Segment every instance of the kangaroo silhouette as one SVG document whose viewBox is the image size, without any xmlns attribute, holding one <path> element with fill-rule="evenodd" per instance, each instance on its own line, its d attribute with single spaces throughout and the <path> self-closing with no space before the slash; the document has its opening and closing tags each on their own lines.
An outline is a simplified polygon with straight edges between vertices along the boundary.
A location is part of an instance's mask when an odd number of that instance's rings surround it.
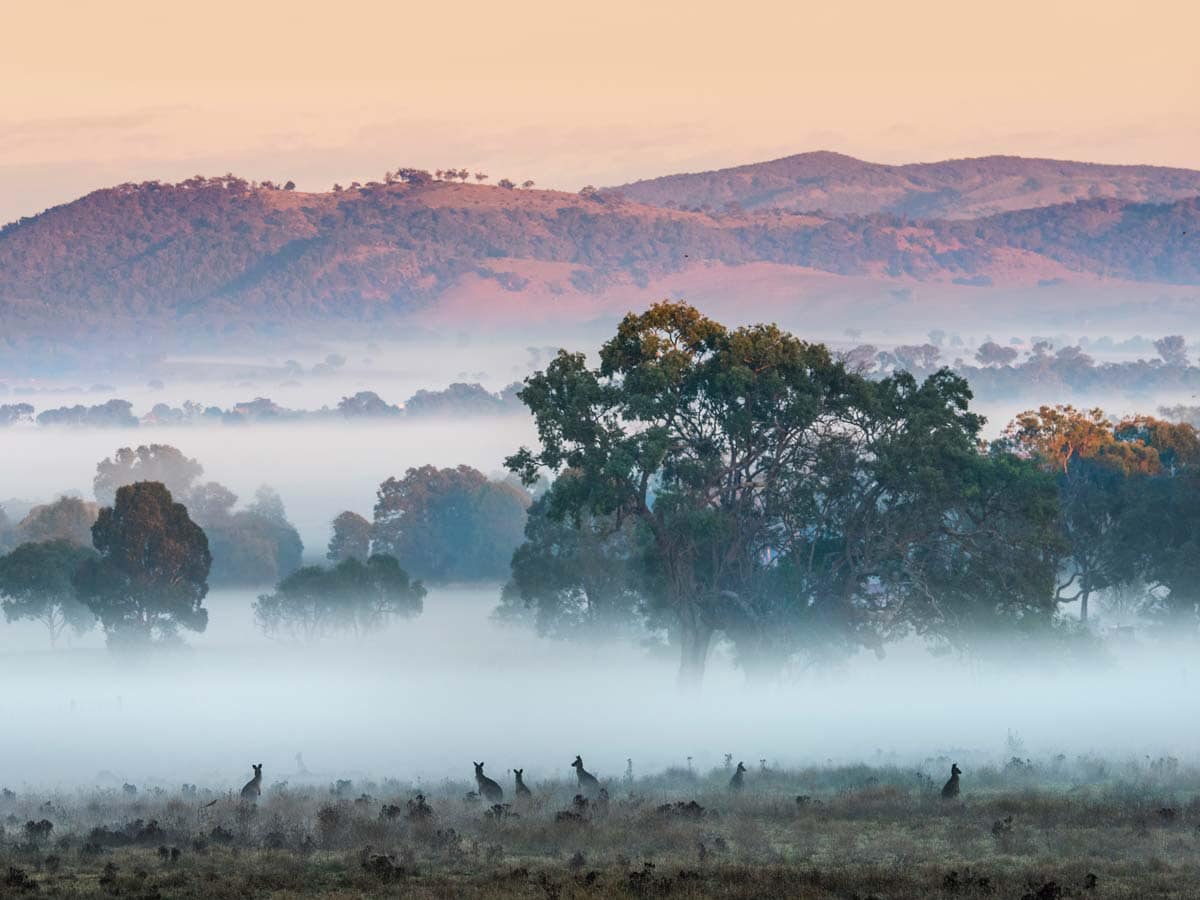
<svg viewBox="0 0 1200 900">
<path fill-rule="evenodd" d="M 241 799 L 244 801 L 256 801 L 261 794 L 262 770 L 262 764 L 251 764 L 255 775 L 241 790 Z"/>
<path fill-rule="evenodd" d="M 572 764 L 576 771 L 578 787 L 582 792 L 593 793 L 600 791 L 600 784 L 597 778 L 592 774 L 586 771 L 581 756 L 578 754 Z"/>
<path fill-rule="evenodd" d="M 494 803 L 503 801 L 503 791 L 498 783 L 484 775 L 483 771 L 484 763 L 480 762 L 474 762 L 475 776 L 479 793 L 487 800 Z"/>
<path fill-rule="evenodd" d="M 953 799 L 958 797 L 960 792 L 960 779 L 961 771 L 955 762 L 952 766 L 951 775 L 942 790 L 941 795 L 943 799 Z"/>
<path fill-rule="evenodd" d="M 515 780 L 515 792 L 517 797 L 531 797 L 532 793 L 523 780 L 523 769 L 513 769 Z"/>
<path fill-rule="evenodd" d="M 729 789 L 734 792 L 739 792 L 743 790 L 744 786 L 744 775 L 747 770 L 743 762 L 739 762 L 735 772 L 731 778 L 729 784 Z"/>
</svg>

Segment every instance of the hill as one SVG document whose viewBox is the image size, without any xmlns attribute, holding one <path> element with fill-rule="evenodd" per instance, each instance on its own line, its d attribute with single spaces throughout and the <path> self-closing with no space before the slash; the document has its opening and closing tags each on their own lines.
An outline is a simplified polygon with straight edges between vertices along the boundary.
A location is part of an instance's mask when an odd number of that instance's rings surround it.
<svg viewBox="0 0 1200 900">
<path fill-rule="evenodd" d="M 823 151 L 799 154 L 771 161 L 706 172 L 671 175 L 611 188 L 636 202 L 672 208 L 722 210 L 732 204 L 749 211 L 772 209 L 840 215 L 892 214 L 908 218 L 974 218 L 1021 209 L 1050 206 L 1080 200 L 1108 198 L 1145 203 L 1163 203 L 1200 194 L 1200 171 L 1150 166 L 1108 165 L 1044 159 L 998 156 L 903 165 L 887 165 L 867 162 L 837 153 Z"/>
<path fill-rule="evenodd" d="M 1020 286 L 1106 279 L 1181 284 L 1200 284 L 1200 200 L 1194 198 L 1157 204 L 1102 198 L 971 219 L 914 220 L 892 215 L 815 215 L 780 211 L 716 213 L 685 211 L 643 204 L 613 195 L 513 189 L 421 179 L 325 193 L 305 193 L 260 186 L 230 176 L 175 184 L 145 183 L 102 190 L 0 229 L 0 308 L 9 341 L 29 332 L 91 335 L 99 328 L 120 331 L 152 326 L 221 334 L 243 326 L 258 330 L 329 319 L 376 322 L 455 303 L 469 315 L 520 307 L 531 298 L 565 310 L 643 295 L 669 277 L 715 280 L 714 288 L 737 294 L 743 277 L 761 279 L 766 264 L 775 279 L 814 274 L 928 283 Z"/>
</svg>

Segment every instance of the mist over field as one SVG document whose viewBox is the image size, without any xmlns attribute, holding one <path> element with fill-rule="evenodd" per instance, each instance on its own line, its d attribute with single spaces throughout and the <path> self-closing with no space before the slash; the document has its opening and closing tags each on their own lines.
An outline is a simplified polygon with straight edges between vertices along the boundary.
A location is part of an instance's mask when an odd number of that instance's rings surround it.
<svg viewBox="0 0 1200 900">
<path fill-rule="evenodd" d="M 210 626 L 181 653 L 147 660 L 114 659 L 96 633 L 52 653 L 32 626 L 8 626 L 0 632 L 0 676 L 13 687 L 0 702 L 0 715 L 11 724 L 0 752 L 7 787 L 134 784 L 174 789 L 186 782 L 219 789 L 238 786 L 250 759 L 264 763 L 267 782 L 325 785 L 339 780 L 395 778 L 416 784 L 470 779 L 470 760 L 484 759 L 495 778 L 516 765 L 531 782 L 565 778 L 576 752 L 607 779 L 623 778 L 629 758 L 638 777 L 671 767 L 720 768 L 726 752 L 757 766 L 893 765 L 938 775 L 950 755 L 967 768 L 1005 763 L 1015 753 L 1036 759 L 1098 757 L 1120 764 L 1168 756 L 1193 763 L 1200 722 L 1186 712 L 1197 685 L 1192 643 L 1167 652 L 1137 642 L 1118 648 L 1112 660 L 1079 665 L 1053 659 L 980 663 L 931 656 L 916 643 L 892 647 L 883 660 L 864 652 L 828 671 L 803 672 L 776 685 L 749 685 L 724 654 L 717 652 L 702 695 L 679 694 L 671 655 L 613 643 L 589 647 L 554 642 L 491 621 L 497 586 L 433 589 L 421 616 L 360 640 L 334 640 L 314 649 L 280 646 L 256 632 L 249 611 L 251 591 L 218 591 L 209 596 Z M 298 774 L 297 751 L 311 774 Z"/>
<path fill-rule="evenodd" d="M 14 726 L 0 749 L 0 770 L 12 784 L 232 785 L 252 758 L 265 764 L 268 782 L 323 783 L 343 778 L 394 777 L 417 783 L 470 777 L 469 761 L 484 758 L 494 772 L 522 765 L 530 778 L 562 778 L 576 752 L 610 778 L 623 774 L 629 758 L 639 774 L 689 764 L 699 771 L 721 766 L 727 753 L 773 766 L 887 764 L 940 772 L 945 758 L 992 764 L 1013 756 L 1095 755 L 1117 760 L 1167 756 L 1192 760 L 1200 722 L 1184 713 L 1195 684 L 1192 643 L 1163 645 L 1140 636 L 1110 641 L 1095 655 L 1076 660 L 1047 645 L 1044 655 L 978 660 L 954 652 L 936 656 L 916 637 L 889 646 L 881 656 L 863 649 L 831 666 L 799 664 L 767 684 L 748 680 L 725 644 L 715 645 L 701 694 L 678 692 L 675 654 L 658 635 L 584 643 L 556 640 L 494 618 L 503 582 L 431 585 L 422 614 L 355 639 L 342 634 L 311 649 L 269 639 L 256 624 L 251 604 L 274 583 L 214 588 L 205 600 L 209 624 L 176 652 L 131 660 L 108 652 L 99 628 L 49 651 L 39 624 L 22 620 L 0 626 L 0 678 L 22 687 L 0 696 L 0 718 Z M 124 445 L 168 444 L 203 464 L 203 480 L 220 482 L 246 501 L 264 483 L 277 490 L 303 543 L 305 563 L 323 564 L 333 518 L 345 508 L 370 518 L 380 483 L 412 467 L 465 465 L 500 479 L 505 457 L 538 439 L 529 415 L 449 415 L 426 418 L 143 426 L 139 429 L 24 426 L 7 428 L 0 439 L 0 495 L 13 509 L 71 494 L 90 500 L 97 462 Z M 465 337 L 444 347 L 398 353 L 395 348 L 312 344 L 302 369 L 336 348 L 348 361 L 331 371 L 277 380 L 278 358 L 258 364 L 245 357 L 168 359 L 177 376 L 150 390 L 141 371 L 108 386 L 143 414 L 154 402 L 176 405 L 193 398 L 225 405 L 264 394 L 288 409 L 319 410 L 358 390 L 371 389 L 395 400 L 464 379 L 497 391 L 552 359 L 554 342 L 532 347 Z M 1116 418 L 1189 399 L 1185 389 L 1138 395 L 1048 394 L 1046 401 L 1100 404 Z M 42 405 L 100 402 L 68 378 L 43 380 L 23 395 Z M 989 419 L 982 433 L 991 440 L 1025 404 L 993 396 L 972 406 Z M 1115 612 L 1097 617 L 1100 631 L 1132 622 L 1130 616 Z M 872 337 L 857 331 L 831 341 L 845 351 Z M 560 341 L 568 347 L 595 348 L 576 330 Z M 1118 363 L 1136 352 L 1117 348 L 1099 359 Z M 302 752 L 311 775 L 297 773 L 296 752 Z"/>
</svg>

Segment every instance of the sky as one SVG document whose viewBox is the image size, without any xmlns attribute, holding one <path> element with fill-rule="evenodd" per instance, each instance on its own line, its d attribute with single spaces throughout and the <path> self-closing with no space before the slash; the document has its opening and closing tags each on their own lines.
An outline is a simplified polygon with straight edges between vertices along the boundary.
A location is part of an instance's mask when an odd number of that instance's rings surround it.
<svg viewBox="0 0 1200 900">
<path fill-rule="evenodd" d="M 1200 56 L 1195 51 L 1200 5 L 1190 0 L 1127 2 L 1060 0 L 859 2 L 612 0 L 587 4 L 545 0 L 416 4 L 354 0 L 330 3 L 126 0 L 102 3 L 48 1 L 7 5 L 0 43 L 0 223 L 115 183 L 233 172 L 253 179 L 292 180 L 307 191 L 376 178 L 395 166 L 461 167 L 563 190 L 733 165 L 822 148 L 895 163 L 999 153 L 1200 168 Z"/>
</svg>

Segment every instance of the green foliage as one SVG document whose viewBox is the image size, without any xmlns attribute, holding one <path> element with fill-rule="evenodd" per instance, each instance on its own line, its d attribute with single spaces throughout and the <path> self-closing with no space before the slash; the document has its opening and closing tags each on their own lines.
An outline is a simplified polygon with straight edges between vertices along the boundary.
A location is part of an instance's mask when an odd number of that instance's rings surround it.
<svg viewBox="0 0 1200 900">
<path fill-rule="evenodd" d="M 186 507 L 174 501 L 169 490 L 160 482 L 139 482 L 117 488 L 113 506 L 102 508 L 93 529 L 93 541 L 98 557 L 84 561 L 72 580 L 80 597 L 104 627 L 111 647 L 137 647 L 177 640 L 179 629 L 204 631 L 208 617 L 202 603 L 207 593 L 211 557 L 205 532 L 189 518 Z"/>
<path fill-rule="evenodd" d="M 650 578 L 643 586 L 645 607 L 665 616 L 681 654 L 681 681 L 698 680 L 713 637 L 725 634 L 745 666 L 773 670 L 802 651 L 860 644 L 875 646 L 912 628 L 958 640 L 966 631 L 937 622 L 932 610 L 916 600 L 932 581 L 980 579 L 1025 555 L 1038 557 L 1029 578 L 1044 587 L 1047 568 L 1037 539 L 1053 495 L 1048 481 L 1032 479 L 1023 508 L 1003 521 L 1014 529 L 1033 531 L 999 550 L 1007 539 L 978 507 L 992 482 L 1013 476 L 1016 462 L 999 451 L 983 457 L 977 442 L 983 418 L 969 411 L 970 392 L 964 380 L 943 369 L 920 382 L 904 372 L 874 382 L 850 372 L 821 345 L 807 344 L 769 324 L 728 330 L 685 304 L 663 302 L 641 315 L 629 314 L 601 350 L 599 369 L 589 369 L 582 354 L 563 353 L 528 380 L 520 396 L 535 416 L 541 449 L 519 451 L 506 462 L 530 484 L 544 468 L 568 473 L 548 495 L 545 515 L 580 527 L 596 518 L 618 522 L 635 519 L 646 532 Z M 545 529 L 516 558 L 553 555 L 562 540 Z M 1033 586 L 1019 596 L 992 595 L 1003 604 L 1047 606 Z M 1024 616 L 1007 609 L 1010 622 Z M 951 545 L 938 554 L 939 539 Z M 1032 524 L 1022 516 L 1036 509 Z"/>
<path fill-rule="evenodd" d="M 379 487 L 372 532 L 373 551 L 393 556 L 416 577 L 432 582 L 504 578 L 514 549 L 520 544 L 530 495 L 505 481 L 491 481 L 479 471 L 464 465 L 451 470 L 427 466 L 409 469 L 402 479 L 390 478 Z"/>
<path fill-rule="evenodd" d="M 92 628 L 95 622 L 92 612 L 79 601 L 72 578 L 85 562 L 95 559 L 95 551 L 68 540 L 50 540 L 22 544 L 6 556 L 0 557 L 0 595 L 5 616 L 8 622 L 24 619 L 42 622 L 47 627 L 52 647 L 67 627 L 80 634 Z"/>
<path fill-rule="evenodd" d="M 645 539 L 632 519 L 618 520 L 614 517 L 594 515 L 582 518 L 578 526 L 547 515 L 553 501 L 547 492 L 531 506 L 525 528 L 525 542 L 513 553 L 511 578 L 504 587 L 496 616 L 499 621 L 516 623 L 531 620 L 538 633 L 551 638 L 585 641 L 623 636 L 644 636 L 650 611 L 647 607 L 648 584 L 645 575 Z M 571 476 L 568 472 L 559 482 L 559 490 Z"/>
<path fill-rule="evenodd" d="M 302 568 L 281 581 L 273 593 L 261 595 L 254 605 L 255 618 L 260 627 L 270 637 L 311 642 L 335 632 L 351 631 L 359 636 L 382 627 L 393 618 L 410 618 L 421 613 L 426 590 L 420 581 L 412 581 L 394 557 L 376 553 L 364 561 L 354 558 L 345 559 L 330 569 L 314 566 Z"/>
</svg>

